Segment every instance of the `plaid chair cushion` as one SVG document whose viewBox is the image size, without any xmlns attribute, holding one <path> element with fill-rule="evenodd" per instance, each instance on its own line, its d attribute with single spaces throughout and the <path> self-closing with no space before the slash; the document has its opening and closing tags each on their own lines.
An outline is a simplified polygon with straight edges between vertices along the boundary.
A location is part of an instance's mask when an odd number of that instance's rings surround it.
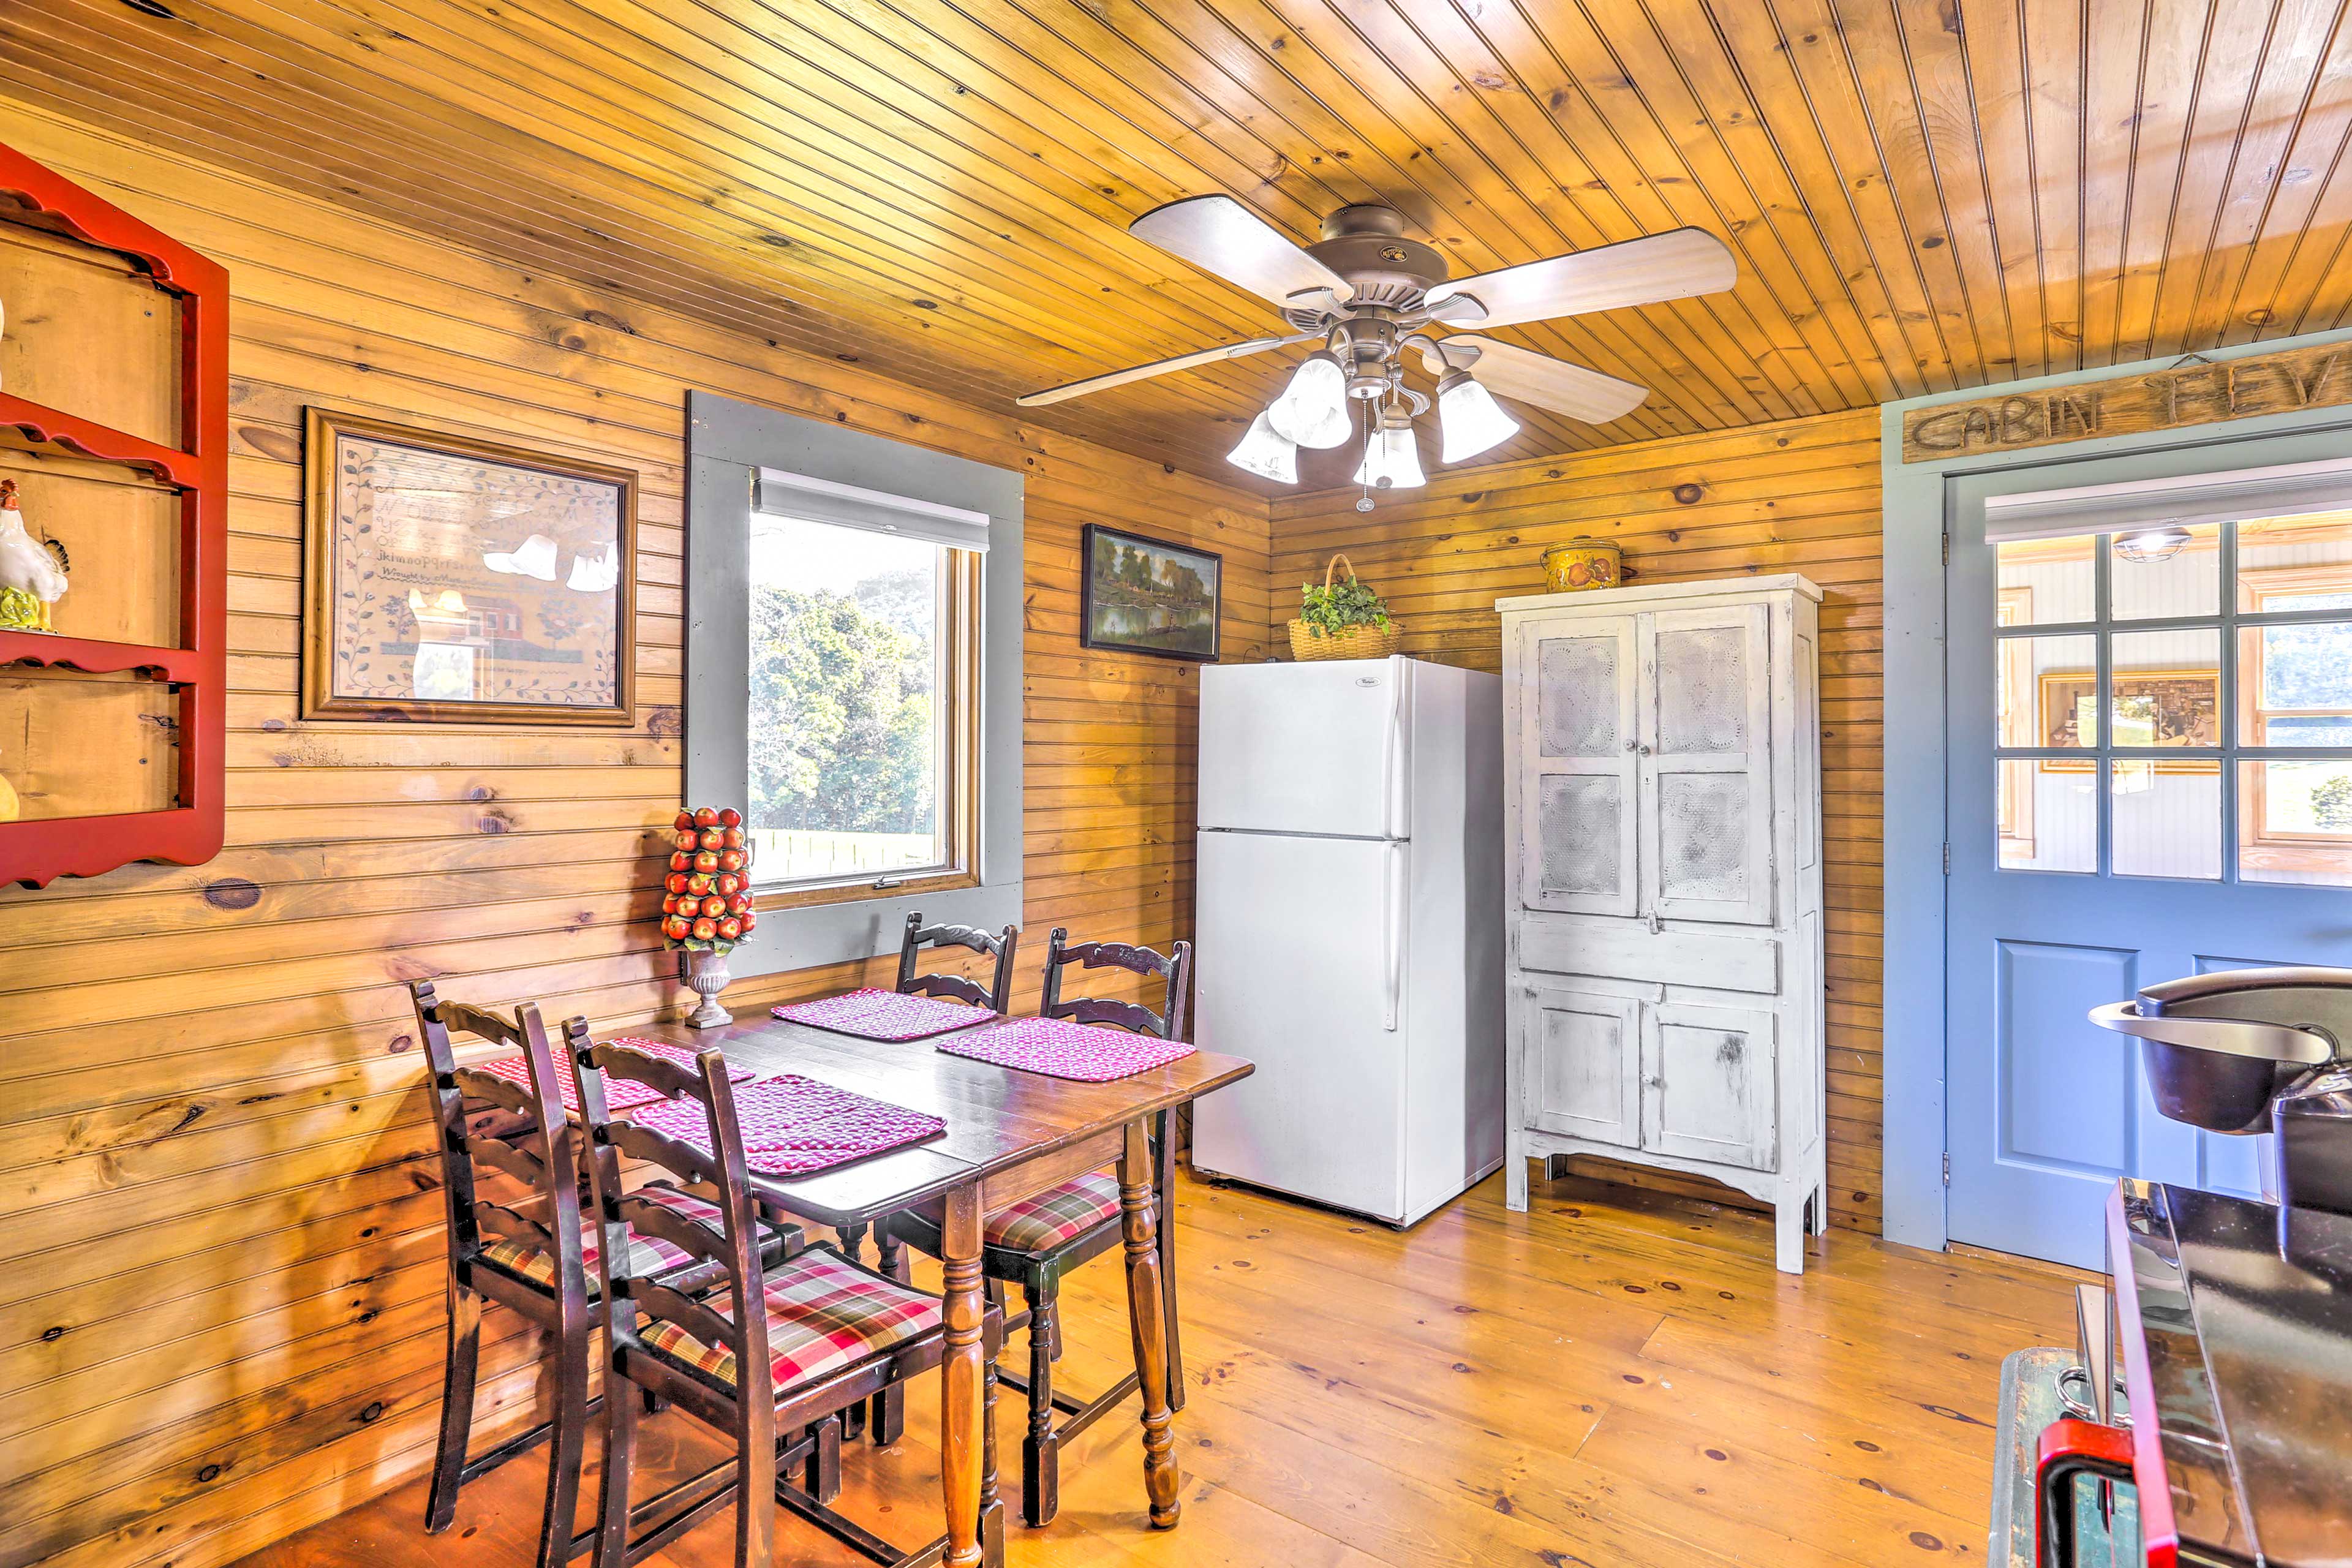
<svg viewBox="0 0 2352 1568">
<path fill-rule="evenodd" d="M 552 1293 L 557 1266 L 554 1254 L 543 1248 L 502 1237 L 486 1243 L 479 1258 L 519 1279 Z M 665 1184 L 652 1184 L 638 1190 L 635 1194 L 688 1219 L 707 1226 L 716 1235 L 723 1235 L 723 1216 L 716 1205 Z M 629 1268 L 631 1275 L 666 1273 L 686 1265 L 702 1262 L 669 1242 L 632 1233 Z M 583 1258 L 591 1299 L 602 1293 L 599 1269 L 600 1231 L 593 1217 L 583 1226 Z"/>
<path fill-rule="evenodd" d="M 772 1373 L 779 1395 L 798 1385 L 885 1352 L 940 1326 L 940 1300 L 851 1263 L 826 1247 L 812 1247 L 776 1267 L 766 1278 L 765 1292 Z M 661 1321 L 644 1331 L 645 1345 L 690 1370 L 730 1387 L 736 1381 L 736 1358 L 732 1348 L 708 1345 L 674 1323 Z M 732 1317 L 730 1298 L 709 1303 L 723 1316 Z"/>
<path fill-rule="evenodd" d="M 985 1245 L 1024 1253 L 1044 1253 L 1077 1238 L 1105 1221 L 1117 1218 L 1120 1210 L 1116 1176 L 1105 1171 L 1084 1175 L 1017 1203 L 990 1221 L 984 1235 Z"/>
</svg>

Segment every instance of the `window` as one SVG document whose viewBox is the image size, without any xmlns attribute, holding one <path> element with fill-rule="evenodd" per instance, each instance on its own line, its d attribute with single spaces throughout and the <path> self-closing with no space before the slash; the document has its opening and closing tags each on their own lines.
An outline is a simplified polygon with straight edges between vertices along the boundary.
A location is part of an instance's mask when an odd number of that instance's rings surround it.
<svg viewBox="0 0 2352 1568">
<path fill-rule="evenodd" d="M 2136 532 L 2000 540 L 1997 544 L 1999 862 L 2004 868 L 2352 886 L 2352 510 L 2194 525 L 2153 525 Z"/>
<path fill-rule="evenodd" d="M 779 973 L 896 952 L 907 917 L 992 929 L 1022 921 L 1023 802 L 1024 478 L 1020 472 L 822 420 L 698 392 L 688 396 L 687 609 L 683 721 L 686 805 L 739 805 L 756 852 L 751 870 L 762 919 L 757 937 L 730 959 L 738 975 Z"/>
<path fill-rule="evenodd" d="M 754 880 L 764 905 L 862 895 L 887 882 L 910 888 L 971 885 L 978 821 L 971 737 L 977 704 L 980 559 L 974 552 L 923 539 L 761 511 L 751 521 L 747 827 L 758 847 Z"/>
</svg>

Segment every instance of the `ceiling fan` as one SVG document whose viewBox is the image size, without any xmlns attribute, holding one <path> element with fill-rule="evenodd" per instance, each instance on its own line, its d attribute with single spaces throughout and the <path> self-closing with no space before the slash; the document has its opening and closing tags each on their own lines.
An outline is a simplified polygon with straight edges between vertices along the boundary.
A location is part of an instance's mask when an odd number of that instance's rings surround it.
<svg viewBox="0 0 2352 1568">
<path fill-rule="evenodd" d="M 1403 384 L 1408 349 L 1435 378 L 1444 463 L 1459 462 L 1489 449 L 1518 430 L 1493 393 L 1597 425 L 1628 414 L 1646 397 L 1645 387 L 1475 332 L 1432 337 L 1429 328 L 1494 327 L 1680 299 L 1731 288 L 1738 267 L 1721 240 L 1693 226 L 1451 280 L 1440 251 L 1405 235 L 1402 215 L 1384 205 L 1349 205 L 1325 219 L 1319 242 L 1303 248 L 1227 195 L 1180 199 L 1140 216 L 1129 232 L 1271 301 L 1295 330 L 1082 379 L 1019 397 L 1020 406 L 1039 406 L 1188 368 L 1321 340 L 1228 458 L 1267 479 L 1297 483 L 1296 449 L 1338 447 L 1356 433 L 1350 403 L 1364 406 L 1365 452 L 1353 478 L 1368 490 L 1358 508 L 1370 509 L 1370 490 L 1424 484 L 1412 425 L 1433 400 Z"/>
</svg>

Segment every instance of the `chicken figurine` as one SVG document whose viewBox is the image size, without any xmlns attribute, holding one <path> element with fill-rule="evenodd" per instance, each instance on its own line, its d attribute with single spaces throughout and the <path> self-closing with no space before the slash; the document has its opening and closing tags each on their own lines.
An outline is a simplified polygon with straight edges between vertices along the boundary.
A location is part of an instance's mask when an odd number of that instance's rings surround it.
<svg viewBox="0 0 2352 1568">
<path fill-rule="evenodd" d="M 68 563 L 63 545 L 53 540 L 36 541 L 27 531 L 18 502 L 16 480 L 0 479 L 0 628 L 51 632 L 50 607 L 67 591 Z"/>
</svg>

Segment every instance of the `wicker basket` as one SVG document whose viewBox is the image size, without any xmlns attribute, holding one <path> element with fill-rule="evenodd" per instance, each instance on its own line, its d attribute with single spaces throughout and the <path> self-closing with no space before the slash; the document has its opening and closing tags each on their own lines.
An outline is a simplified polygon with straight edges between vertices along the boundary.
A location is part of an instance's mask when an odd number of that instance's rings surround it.
<svg viewBox="0 0 2352 1568">
<path fill-rule="evenodd" d="M 1288 621 L 1288 633 L 1294 658 L 1299 661 L 1373 658 L 1386 658 L 1397 652 L 1402 635 L 1402 626 L 1392 618 L 1386 626 L 1365 626 L 1332 630 L 1318 627 L 1299 617 Z M 1336 567 L 1348 563 L 1350 580 L 1357 578 L 1351 563 L 1343 553 L 1337 553 L 1327 565 L 1325 587 L 1331 585 Z"/>
</svg>

